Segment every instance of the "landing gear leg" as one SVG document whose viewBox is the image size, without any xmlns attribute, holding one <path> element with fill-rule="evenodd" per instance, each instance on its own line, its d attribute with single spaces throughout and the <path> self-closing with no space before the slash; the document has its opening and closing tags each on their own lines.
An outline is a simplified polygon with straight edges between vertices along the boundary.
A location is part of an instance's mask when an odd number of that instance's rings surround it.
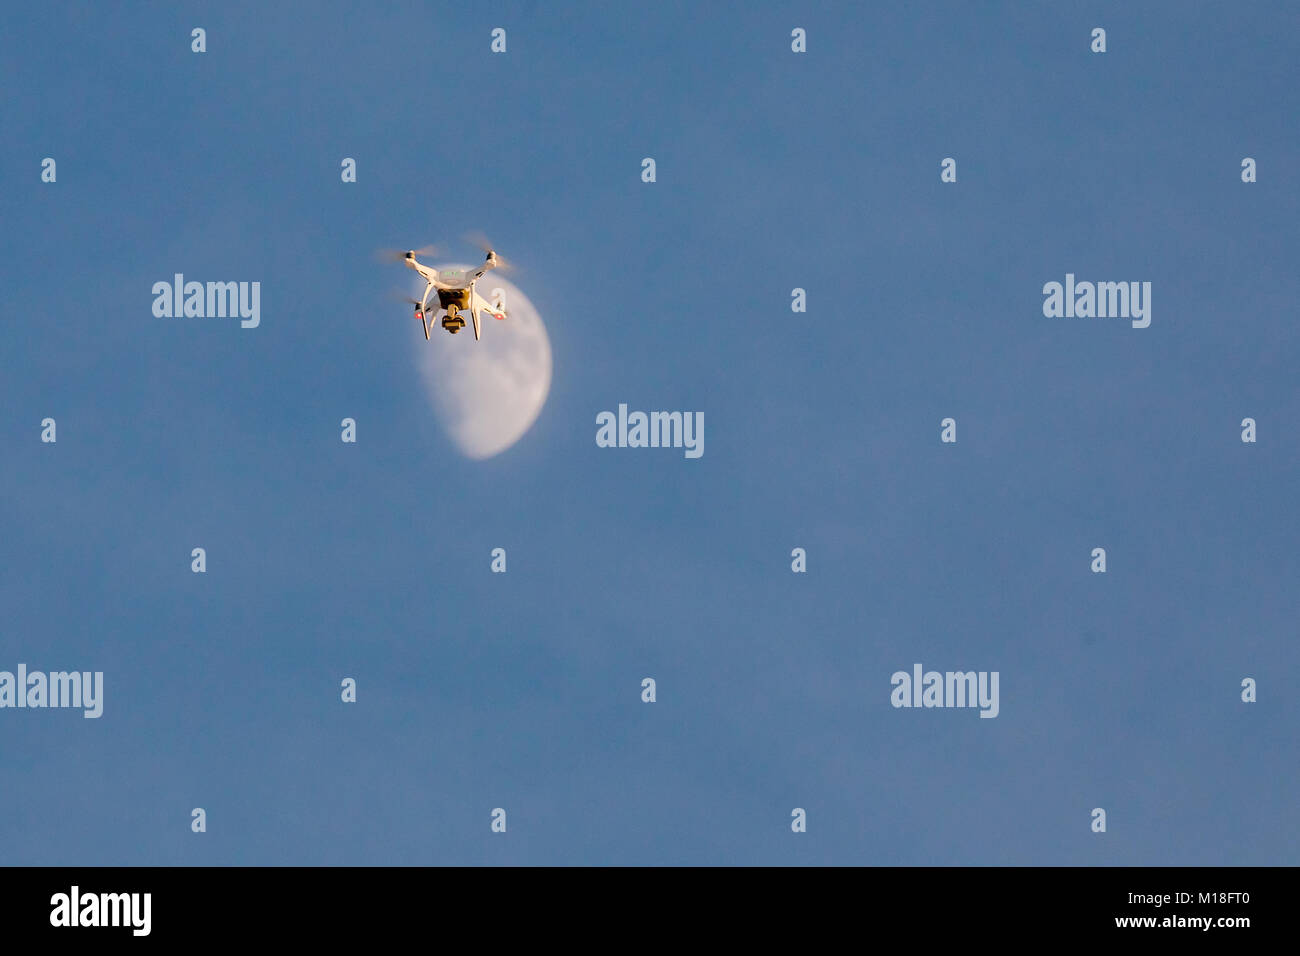
<svg viewBox="0 0 1300 956">
<path fill-rule="evenodd" d="M 425 313 L 421 310 L 416 309 L 415 316 L 421 320 L 426 340 L 430 339 L 429 329 Z"/>
</svg>

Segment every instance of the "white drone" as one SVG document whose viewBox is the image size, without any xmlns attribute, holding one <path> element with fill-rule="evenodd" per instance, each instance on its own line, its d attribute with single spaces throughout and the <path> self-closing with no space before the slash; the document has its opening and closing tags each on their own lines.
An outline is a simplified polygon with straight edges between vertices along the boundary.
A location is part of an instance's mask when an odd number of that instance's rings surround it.
<svg viewBox="0 0 1300 956">
<path fill-rule="evenodd" d="M 443 312 L 442 327 L 453 335 L 466 326 L 461 313 L 466 310 L 471 314 L 476 342 L 480 339 L 480 313 L 485 312 L 500 320 L 507 319 L 507 313 L 498 289 L 498 297 L 491 304 L 476 292 L 475 283 L 491 269 L 509 266 L 488 245 L 482 244 L 486 251 L 486 261 L 476 270 L 439 270 L 417 261 L 417 256 L 431 256 L 437 251 L 432 247 L 389 254 L 390 258 L 397 259 L 416 272 L 426 281 L 426 287 L 420 300 L 405 299 L 415 307 L 414 317 L 422 322 L 426 339 L 430 338 L 429 322 L 439 311 Z M 428 314 L 431 294 L 436 290 L 438 302 L 433 315 Z"/>
</svg>

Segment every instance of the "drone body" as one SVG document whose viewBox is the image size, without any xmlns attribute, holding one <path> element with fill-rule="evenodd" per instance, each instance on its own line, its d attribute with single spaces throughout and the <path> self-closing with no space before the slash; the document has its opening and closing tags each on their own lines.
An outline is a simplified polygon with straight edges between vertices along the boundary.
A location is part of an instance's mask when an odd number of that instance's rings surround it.
<svg viewBox="0 0 1300 956">
<path fill-rule="evenodd" d="M 433 314 L 443 311 L 442 328 L 454 335 L 466 325 L 461 312 L 470 312 L 476 341 L 481 337 L 481 314 L 485 312 L 500 320 L 508 317 L 501 300 L 490 303 L 476 291 L 476 282 L 492 269 L 502 264 L 495 252 L 489 248 L 484 264 L 476 270 L 439 270 L 418 261 L 416 257 L 421 253 L 414 250 L 408 251 L 402 256 L 402 261 L 425 280 L 426 286 L 420 301 L 410 300 L 415 306 L 415 318 L 422 322 L 426 339 L 429 339 L 430 299 L 433 293 L 437 293 L 438 302 Z"/>
</svg>

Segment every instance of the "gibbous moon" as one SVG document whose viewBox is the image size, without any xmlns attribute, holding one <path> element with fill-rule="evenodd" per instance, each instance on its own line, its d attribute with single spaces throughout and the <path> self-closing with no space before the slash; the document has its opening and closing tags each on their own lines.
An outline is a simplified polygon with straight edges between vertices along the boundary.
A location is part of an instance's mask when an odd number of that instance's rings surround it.
<svg viewBox="0 0 1300 956">
<path fill-rule="evenodd" d="M 448 334 L 436 318 L 436 292 L 430 318 L 431 341 L 425 341 L 420 323 L 410 318 L 416 358 L 434 407 L 435 414 L 459 450 L 471 459 L 487 459 L 516 444 L 538 417 L 549 393 L 552 370 L 551 349 L 543 321 L 532 303 L 517 287 L 490 271 L 476 284 L 476 292 L 490 302 L 501 288 L 508 317 L 501 321 L 483 312 L 481 341 L 474 340 L 471 316 L 465 313 L 466 326 L 455 335 Z M 437 269 L 471 269 L 475 267 L 443 263 Z M 412 297 L 419 298 L 425 286 L 418 279 Z"/>
</svg>

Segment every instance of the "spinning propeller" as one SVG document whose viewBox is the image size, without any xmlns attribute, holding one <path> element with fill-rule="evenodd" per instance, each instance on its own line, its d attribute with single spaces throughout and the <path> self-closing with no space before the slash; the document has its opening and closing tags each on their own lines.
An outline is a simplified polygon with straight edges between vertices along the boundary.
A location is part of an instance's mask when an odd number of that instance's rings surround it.
<svg viewBox="0 0 1300 956">
<path fill-rule="evenodd" d="M 437 246 L 427 245 L 418 249 L 413 250 L 391 249 L 383 249 L 378 251 L 377 255 L 382 261 L 393 262 L 399 262 L 405 259 L 410 251 L 416 258 L 425 258 L 435 255 L 440 251 Z"/>
<path fill-rule="evenodd" d="M 486 254 L 494 251 L 494 247 L 486 235 L 481 232 L 476 231 L 467 234 L 465 237 L 467 241 L 479 248 Z M 503 272 L 509 272 L 514 270 L 514 265 L 499 253 L 495 253 L 498 264 L 496 268 Z"/>
</svg>

